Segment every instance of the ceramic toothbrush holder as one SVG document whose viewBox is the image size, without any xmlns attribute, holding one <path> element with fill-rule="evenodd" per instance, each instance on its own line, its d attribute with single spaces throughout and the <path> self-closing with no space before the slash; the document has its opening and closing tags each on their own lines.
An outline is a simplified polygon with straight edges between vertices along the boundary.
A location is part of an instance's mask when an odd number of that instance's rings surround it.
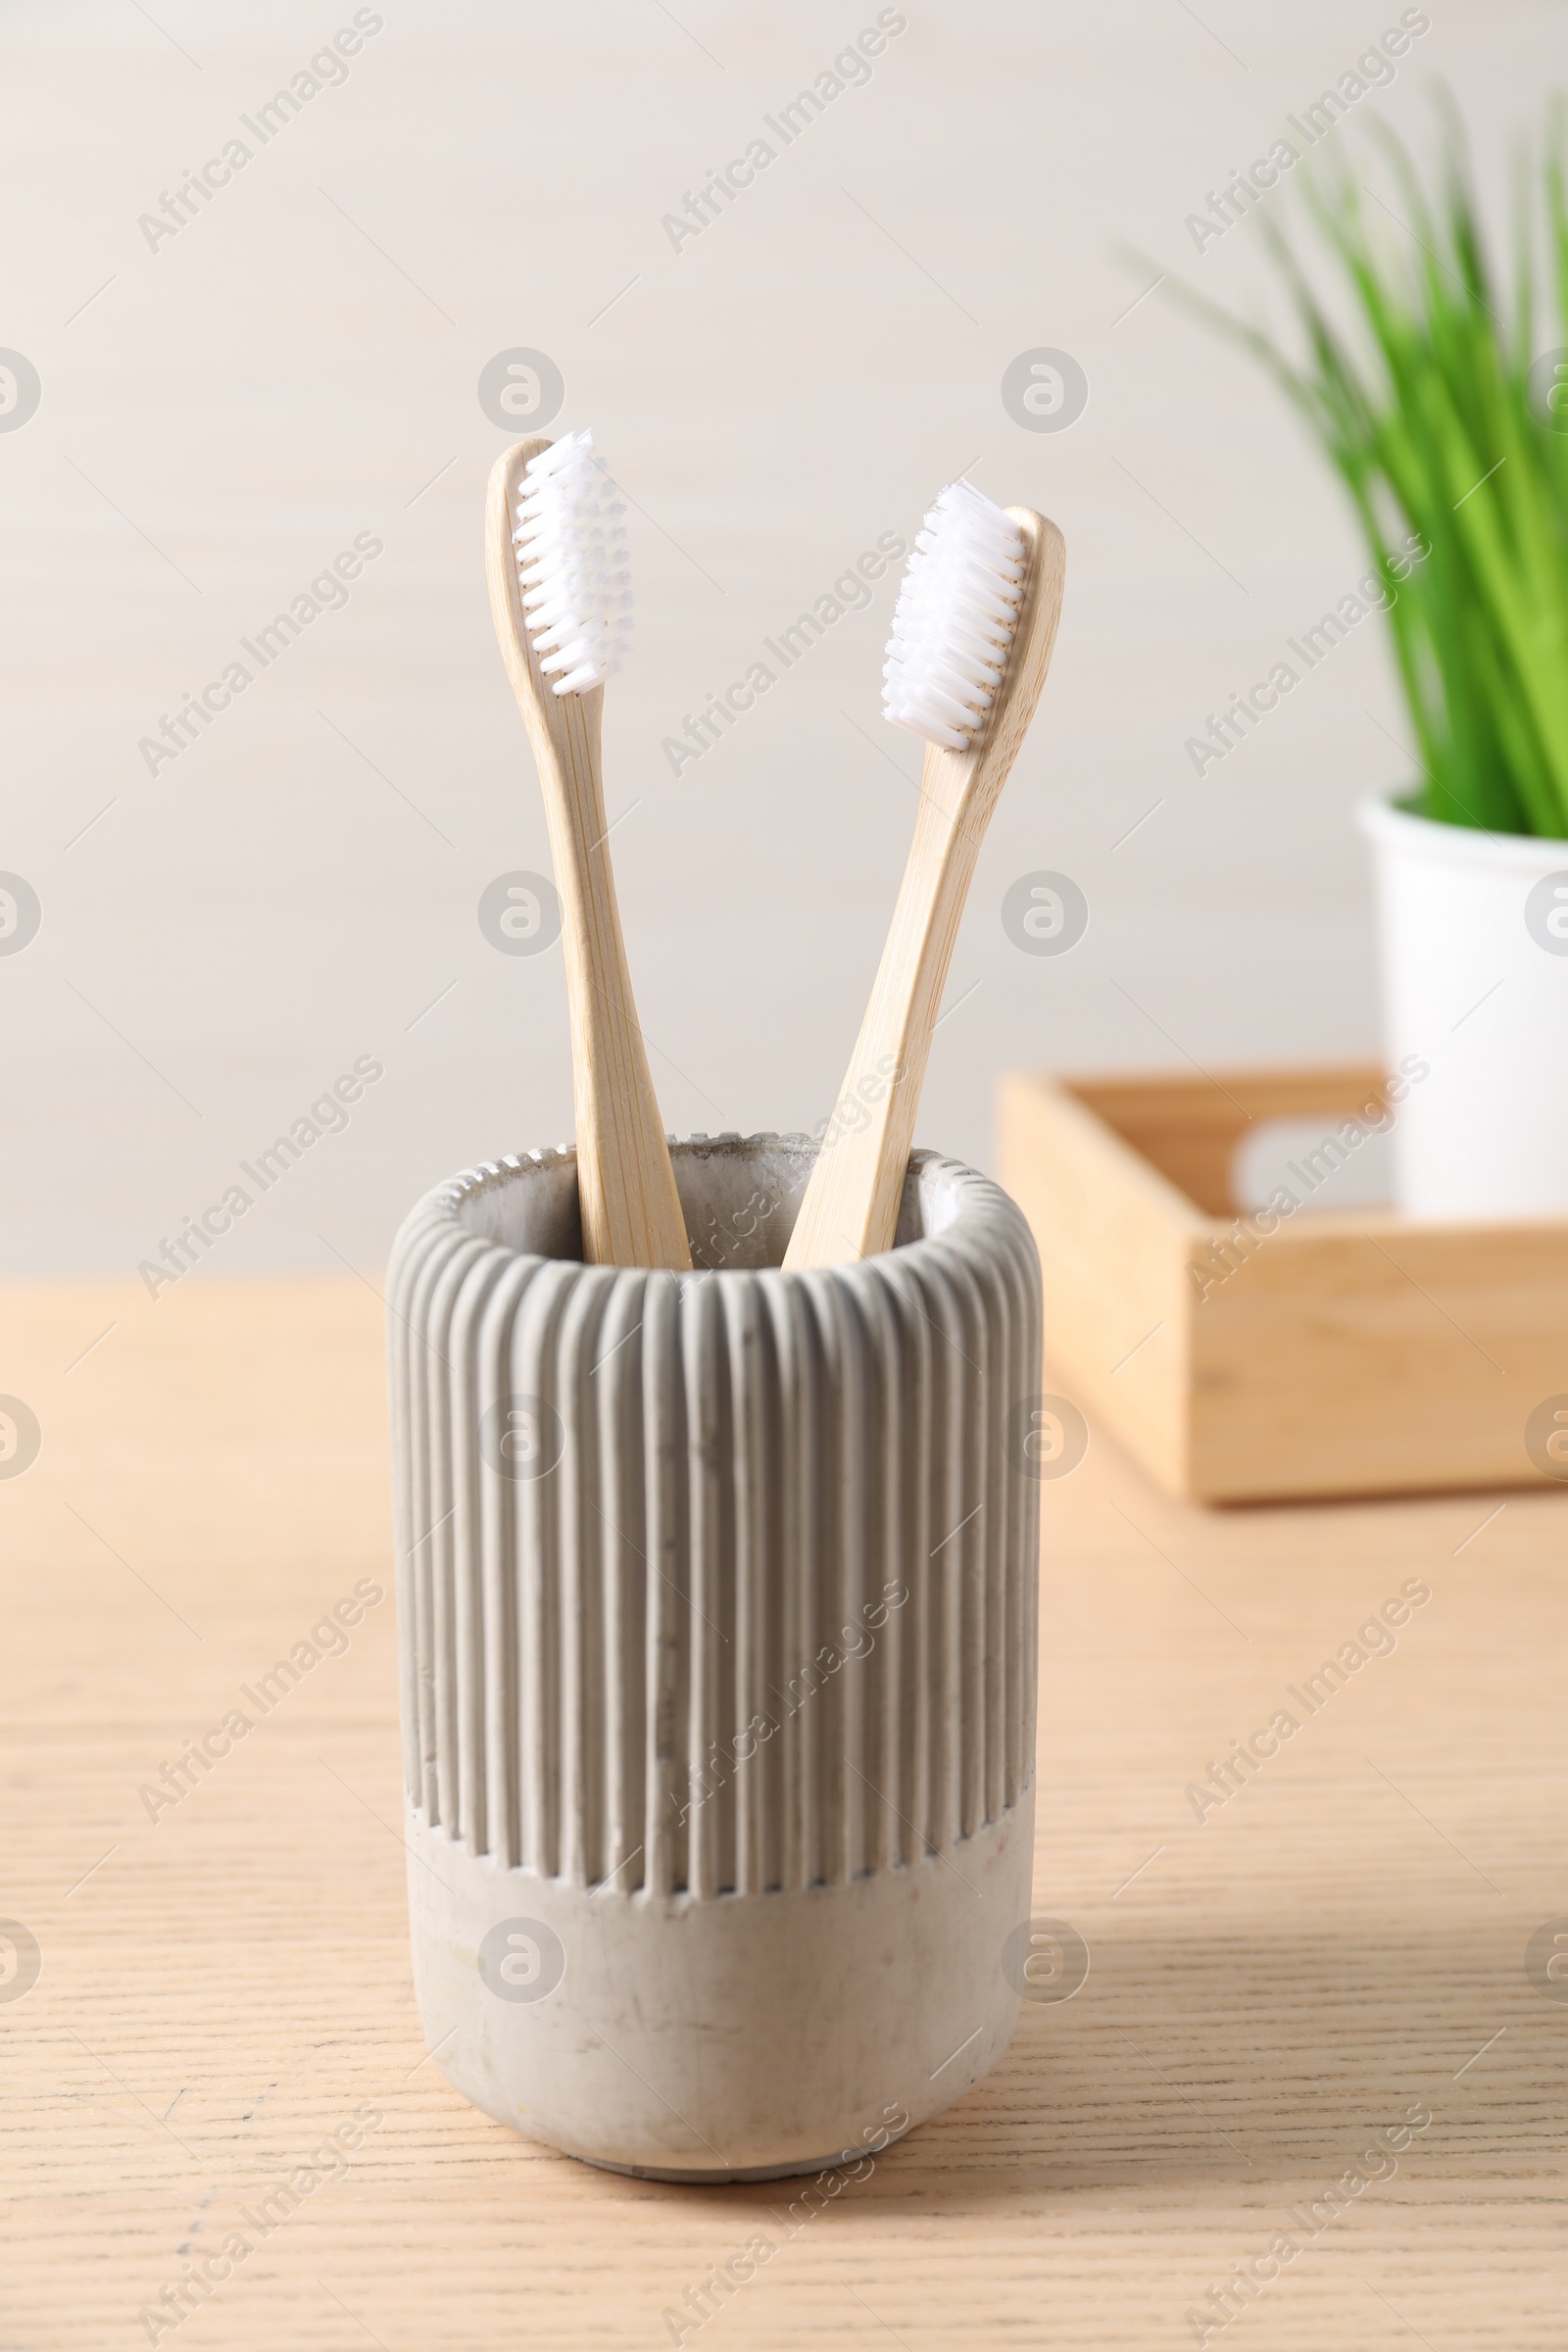
<svg viewBox="0 0 1568 2352">
<path fill-rule="evenodd" d="M 416 1992 L 427 2044 L 458 2090 L 519 2132 L 605 2167 L 698 2183 L 812 2171 L 958 2100 L 1003 2054 L 1020 2006 L 1003 1945 L 1030 1915 L 1039 1495 L 1018 1433 L 1040 1387 L 1040 1277 L 1025 1218 L 994 1183 L 930 1152 L 912 1156 L 893 1251 L 837 1269 L 785 1274 L 778 1266 L 816 1149 L 804 1137 L 694 1138 L 672 1150 L 697 1270 L 691 1275 L 584 1265 L 572 1152 L 535 1152 L 460 1174 L 418 1203 L 397 1237 L 388 1294 L 411 1908 Z"/>
</svg>

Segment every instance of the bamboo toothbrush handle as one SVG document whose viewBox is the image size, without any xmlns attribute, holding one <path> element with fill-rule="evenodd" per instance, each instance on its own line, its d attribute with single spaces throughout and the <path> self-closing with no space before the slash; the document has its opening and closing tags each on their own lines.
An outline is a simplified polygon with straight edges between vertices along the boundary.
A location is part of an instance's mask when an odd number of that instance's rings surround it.
<svg viewBox="0 0 1568 2352">
<path fill-rule="evenodd" d="M 543 778 L 553 861 L 561 895 L 572 1051 L 576 1147 L 584 1255 L 588 1263 L 690 1270 L 691 1260 L 684 1219 L 633 998 L 608 848 L 600 754 L 601 687 L 586 695 L 559 698 L 564 724 L 554 735 L 548 756 L 553 774 Z"/>
<path fill-rule="evenodd" d="M 513 536 L 517 485 L 528 460 L 549 445 L 542 437 L 521 441 L 498 461 L 490 479 L 486 517 L 487 578 L 500 646 L 530 739 L 542 787 L 562 908 L 573 1062 L 576 1146 L 584 1260 L 593 1263 L 690 1271 L 691 1259 L 684 1219 L 632 995 L 608 847 L 601 765 L 602 685 L 586 693 L 556 696 L 542 673 L 524 624 Z"/>
<path fill-rule="evenodd" d="M 938 795 L 947 755 L 928 746 L 916 825 L 889 933 L 856 1047 L 819 1149 L 816 1170 L 792 1233 L 784 1264 L 791 1268 L 827 1265 L 869 1255 L 892 1246 L 933 1033 L 982 835 L 954 816 Z"/>
<path fill-rule="evenodd" d="M 916 826 L 890 931 L 849 1070 L 824 1136 L 782 1263 L 791 1270 L 830 1266 L 892 1249 L 930 1047 L 955 943 L 985 831 L 1038 703 L 1054 646 L 1062 596 L 1065 548 L 1055 524 L 1027 509 L 1007 509 L 1031 551 L 1029 584 L 1004 680 L 985 731 L 961 753 L 927 745 Z"/>
</svg>

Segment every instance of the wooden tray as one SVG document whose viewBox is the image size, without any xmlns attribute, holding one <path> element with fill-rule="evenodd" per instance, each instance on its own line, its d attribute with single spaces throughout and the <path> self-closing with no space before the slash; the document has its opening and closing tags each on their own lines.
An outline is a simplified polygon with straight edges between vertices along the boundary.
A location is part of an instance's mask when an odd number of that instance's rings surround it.
<svg viewBox="0 0 1568 2352">
<path fill-rule="evenodd" d="M 1211 1502 L 1550 1484 L 1545 1447 L 1560 1401 L 1568 1430 L 1568 1222 L 1417 1227 L 1383 1209 L 1288 1215 L 1267 1232 L 1239 1215 L 1229 1185 L 1234 1152 L 1253 1122 L 1322 1116 L 1326 1136 L 1363 1105 L 1385 1102 L 1381 1072 L 1362 1064 L 1302 1070 L 1065 1079 L 1014 1073 L 1002 1081 L 999 1178 L 1028 1215 L 1042 1256 L 1047 1362 L 1091 1425 L 1106 1426 L 1171 1494 Z"/>
</svg>

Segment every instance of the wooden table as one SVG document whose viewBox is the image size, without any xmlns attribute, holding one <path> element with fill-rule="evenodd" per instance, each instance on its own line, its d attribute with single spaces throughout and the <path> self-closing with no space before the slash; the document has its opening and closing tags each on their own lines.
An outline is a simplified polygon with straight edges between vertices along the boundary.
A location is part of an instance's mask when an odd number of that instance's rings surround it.
<svg viewBox="0 0 1568 2352">
<path fill-rule="evenodd" d="M 1532 1932 L 1567 1910 L 1562 1705 L 1568 1495 L 1476 1495 L 1414 1503 L 1203 1512 L 1167 1503 L 1100 1437 L 1075 1474 L 1046 1488 L 1038 1908 L 1082 1933 L 1093 1969 L 1075 1999 L 1026 2005 L 1007 2060 L 963 2103 L 885 2155 L 701 2328 L 710 2347 L 1175 2346 L 1200 2340 L 1191 2313 L 1239 2266 L 1279 2273 L 1206 2340 L 1261 2347 L 1560 2347 L 1568 2335 L 1562 2246 L 1568 2003 L 1525 1967 Z M 4 1911 L 38 1941 L 42 1975 L 1 2005 L 6 2228 L 0 2340 L 8 2352 L 148 2342 L 144 2311 L 360 2109 L 382 2119 L 164 2344 L 316 2352 L 669 2343 L 667 2311 L 767 2220 L 768 2187 L 684 2190 L 606 2176 L 514 2137 L 460 2101 L 424 2050 L 412 2000 L 405 1926 L 379 1303 L 368 1285 L 347 1280 L 137 1290 L 80 1286 L 9 1292 L 0 1318 L 0 1389 L 30 1403 L 44 1430 L 37 1463 L 0 1488 L 5 1601 Z M 389 1593 L 264 1717 L 240 1696 L 365 1578 Z M 1432 1596 L 1314 1711 L 1289 1696 L 1411 1579 Z M 1300 1726 L 1236 1793 L 1198 1812 L 1188 1788 L 1283 1707 Z M 177 1801 L 150 1805 L 138 1791 L 236 1706 L 257 1721 Z M 1392 2154 L 1386 2131 L 1427 2117 Z"/>
</svg>

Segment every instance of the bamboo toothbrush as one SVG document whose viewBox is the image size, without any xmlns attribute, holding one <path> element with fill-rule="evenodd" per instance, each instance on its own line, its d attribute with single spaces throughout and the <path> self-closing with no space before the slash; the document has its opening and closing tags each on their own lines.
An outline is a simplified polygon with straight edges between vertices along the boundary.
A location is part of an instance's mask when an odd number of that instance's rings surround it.
<svg viewBox="0 0 1568 2352">
<path fill-rule="evenodd" d="M 576 1148 L 585 1262 L 691 1270 L 685 1224 L 633 1000 L 608 849 L 601 767 L 603 682 L 619 664 L 632 626 L 622 506 L 595 455 L 588 431 L 554 442 L 535 437 L 515 443 L 493 466 L 487 495 L 486 553 L 490 604 L 501 650 L 529 733 L 544 794 L 556 876 L 561 895 L 573 1058 Z"/>
<path fill-rule="evenodd" d="M 783 1259 L 786 1270 L 829 1266 L 892 1249 L 929 1050 L 954 946 L 982 839 L 1040 698 L 1055 635 L 1063 588 L 1064 544 L 1055 524 L 1028 509 L 1000 509 L 964 481 L 946 487 L 926 516 L 901 585 L 884 674 L 884 715 L 927 740 L 920 804 L 900 894 L 862 1026 Z"/>
</svg>

